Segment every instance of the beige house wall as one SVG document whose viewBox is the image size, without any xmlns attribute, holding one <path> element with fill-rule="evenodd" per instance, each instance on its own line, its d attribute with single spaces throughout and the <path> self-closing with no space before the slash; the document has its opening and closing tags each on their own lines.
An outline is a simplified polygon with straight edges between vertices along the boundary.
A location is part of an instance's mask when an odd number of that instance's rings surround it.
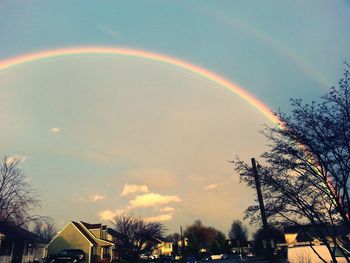
<svg viewBox="0 0 350 263">
<path fill-rule="evenodd" d="M 86 255 L 86 261 L 88 262 L 90 251 L 90 243 L 80 232 L 72 223 L 69 223 L 51 242 L 48 246 L 48 255 L 56 254 L 57 253 L 64 249 L 80 249 L 84 251 Z"/>
<path fill-rule="evenodd" d="M 100 229 L 89 229 L 90 232 L 97 238 L 101 238 L 100 233 Z"/>
</svg>

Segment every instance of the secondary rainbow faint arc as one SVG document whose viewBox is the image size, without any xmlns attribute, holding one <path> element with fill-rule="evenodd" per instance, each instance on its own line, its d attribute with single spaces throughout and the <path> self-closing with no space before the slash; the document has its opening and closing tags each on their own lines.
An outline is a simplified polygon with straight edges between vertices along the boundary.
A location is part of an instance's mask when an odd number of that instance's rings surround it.
<svg viewBox="0 0 350 263">
<path fill-rule="evenodd" d="M 88 54 L 95 54 L 116 55 L 134 57 L 157 61 L 175 66 L 194 73 L 214 82 L 231 91 L 232 91 L 258 110 L 264 115 L 273 123 L 279 126 L 279 120 L 266 105 L 241 87 L 219 75 L 211 71 L 185 61 L 167 55 L 134 49 L 110 47 L 99 47 L 94 46 L 90 47 L 82 47 L 66 48 L 42 51 L 26 54 L 3 60 L 0 60 L 0 70 L 31 62 L 55 57 Z"/>
</svg>

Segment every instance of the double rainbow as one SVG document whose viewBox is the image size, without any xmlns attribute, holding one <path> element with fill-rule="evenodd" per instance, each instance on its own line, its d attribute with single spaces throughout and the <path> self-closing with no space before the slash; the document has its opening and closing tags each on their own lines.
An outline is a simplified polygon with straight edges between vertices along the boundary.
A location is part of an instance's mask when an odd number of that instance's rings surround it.
<svg viewBox="0 0 350 263">
<path fill-rule="evenodd" d="M 227 89 L 233 92 L 250 104 L 264 115 L 275 125 L 279 125 L 279 120 L 266 105 L 241 87 L 233 83 L 213 72 L 188 62 L 169 56 L 157 53 L 134 49 L 96 46 L 89 46 L 85 47 L 80 47 L 56 49 L 26 54 L 3 60 L 0 60 L 0 70 L 2 70 L 19 65 L 35 61 L 53 58 L 56 57 L 89 54 L 101 54 L 134 57 L 161 62 L 186 70 L 214 82 Z"/>
</svg>

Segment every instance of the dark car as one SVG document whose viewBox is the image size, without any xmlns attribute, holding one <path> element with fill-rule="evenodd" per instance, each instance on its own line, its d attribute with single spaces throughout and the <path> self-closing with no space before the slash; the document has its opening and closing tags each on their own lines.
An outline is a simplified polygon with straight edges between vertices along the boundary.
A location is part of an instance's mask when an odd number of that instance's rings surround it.
<svg viewBox="0 0 350 263">
<path fill-rule="evenodd" d="M 174 258 L 170 255 L 160 255 L 159 257 L 159 261 L 163 263 L 169 262 L 173 262 Z"/>
<path fill-rule="evenodd" d="M 49 261 L 50 263 L 59 262 L 66 262 L 66 263 L 70 262 L 74 263 L 82 261 L 86 260 L 85 259 L 85 252 L 79 249 L 66 249 L 61 251 L 57 254 L 53 255 L 51 255 Z"/>
</svg>

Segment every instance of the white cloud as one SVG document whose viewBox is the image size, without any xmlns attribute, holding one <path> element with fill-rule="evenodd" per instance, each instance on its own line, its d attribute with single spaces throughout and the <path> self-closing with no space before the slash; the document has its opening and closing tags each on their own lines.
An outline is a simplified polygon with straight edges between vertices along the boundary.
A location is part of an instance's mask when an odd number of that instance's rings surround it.
<svg viewBox="0 0 350 263">
<path fill-rule="evenodd" d="M 56 134 L 60 132 L 62 130 L 60 128 L 54 127 L 52 129 L 51 127 L 51 132 L 54 134 Z"/>
<path fill-rule="evenodd" d="M 161 208 L 160 211 L 163 212 L 174 212 L 175 210 L 175 208 L 171 207 L 168 206 L 168 207 Z"/>
<path fill-rule="evenodd" d="M 100 201 L 106 199 L 106 196 L 97 194 L 96 194 L 92 196 L 91 195 L 90 199 L 93 203 L 94 202 Z"/>
<path fill-rule="evenodd" d="M 156 216 L 144 218 L 144 220 L 148 222 L 152 222 L 156 221 L 157 222 L 161 222 L 168 221 L 172 219 L 173 215 L 171 213 L 169 214 L 161 214 Z"/>
<path fill-rule="evenodd" d="M 15 161 L 19 161 L 21 162 L 25 161 L 28 157 L 27 156 L 19 155 L 10 155 L 12 156 L 7 156 L 6 159 L 6 163 L 9 164 Z"/>
<path fill-rule="evenodd" d="M 175 195 L 163 195 L 155 193 L 146 193 L 148 194 L 140 195 L 136 196 L 135 198 L 129 201 L 130 208 L 149 207 L 160 205 L 163 205 L 174 202 L 181 202 L 181 200 L 179 196 Z"/>
<path fill-rule="evenodd" d="M 113 220 L 113 218 L 120 214 L 124 213 L 124 210 L 122 209 L 118 209 L 113 211 L 112 210 L 108 210 L 100 211 L 98 214 L 99 219 L 106 221 Z"/>
<path fill-rule="evenodd" d="M 136 193 L 148 193 L 148 186 L 144 185 L 126 184 L 125 184 L 123 189 L 120 195 L 123 196 L 125 196 Z"/>
<path fill-rule="evenodd" d="M 210 184 L 206 186 L 205 186 L 204 190 L 206 190 L 206 191 L 215 189 L 219 186 L 216 184 Z"/>
</svg>

